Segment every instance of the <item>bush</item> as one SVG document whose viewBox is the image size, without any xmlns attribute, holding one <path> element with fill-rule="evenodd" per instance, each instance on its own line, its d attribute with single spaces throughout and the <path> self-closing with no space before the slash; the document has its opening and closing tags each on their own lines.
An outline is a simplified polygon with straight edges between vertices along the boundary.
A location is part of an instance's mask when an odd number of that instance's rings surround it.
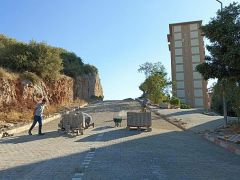
<svg viewBox="0 0 240 180">
<path fill-rule="evenodd" d="M 43 43 L 37 43 L 33 41 L 28 44 L 19 42 L 18 42 L 11 44 L 9 44 L 6 48 L 5 46 L 5 51 L 2 51 L 0 59 L 1 59 L 0 64 L 2 66 L 18 72 L 24 72 L 26 71 L 33 72 L 42 78 L 51 79 L 56 79 L 60 73 L 60 71 L 62 68 L 62 61 L 59 54 L 59 50 L 56 48 L 51 47 Z"/>
<path fill-rule="evenodd" d="M 85 64 L 83 68 L 84 68 L 83 71 L 84 69 L 84 74 L 94 74 L 92 75 L 97 74 L 98 74 L 98 69 L 94 66 L 87 64 Z"/>
<path fill-rule="evenodd" d="M 181 103 L 180 106 L 181 109 L 190 109 L 191 108 L 188 104 L 184 103 Z"/>
<path fill-rule="evenodd" d="M 174 96 L 172 96 L 170 100 L 170 104 L 174 106 L 178 106 L 176 107 L 180 106 L 180 99 Z"/>
<path fill-rule="evenodd" d="M 64 74 L 65 74 L 71 77 L 75 77 L 83 74 L 84 72 L 84 67 L 83 67 L 84 65 L 81 58 L 79 57 L 74 53 L 65 51 L 66 50 L 62 50 L 61 55 L 60 55 L 63 61 L 63 70 Z"/>
<path fill-rule="evenodd" d="M 166 95 L 162 97 L 162 102 L 165 103 L 170 103 L 170 96 L 167 95 L 166 97 Z"/>
<path fill-rule="evenodd" d="M 32 72 L 44 79 L 54 80 L 58 78 L 61 72 L 71 77 L 74 77 L 85 74 L 97 74 L 98 72 L 97 67 L 87 64 L 83 64 L 82 59 L 75 54 L 67 51 L 63 49 L 50 46 L 44 43 L 38 43 L 34 41 L 30 41 L 29 43 L 25 43 L 19 42 L 13 39 L 11 39 L 5 36 L 0 34 L 0 66 L 7 68 L 16 72 L 23 72 L 27 71 Z"/>
<path fill-rule="evenodd" d="M 22 79 L 25 79 L 30 81 L 34 84 L 39 84 L 41 80 L 37 75 L 31 72 L 26 72 L 28 71 L 25 72 L 21 75 Z"/>
<path fill-rule="evenodd" d="M 104 96 L 97 96 L 93 95 L 89 98 L 92 100 L 101 100 L 101 102 L 104 98 Z"/>
</svg>

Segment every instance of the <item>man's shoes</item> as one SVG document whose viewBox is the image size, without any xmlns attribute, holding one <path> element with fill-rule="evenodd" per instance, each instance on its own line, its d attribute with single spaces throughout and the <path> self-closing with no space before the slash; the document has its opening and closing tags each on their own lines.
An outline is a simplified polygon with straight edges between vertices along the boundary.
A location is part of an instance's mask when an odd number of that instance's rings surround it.
<svg viewBox="0 0 240 180">
<path fill-rule="evenodd" d="M 32 135 L 33 134 L 29 131 L 28 130 L 28 135 Z"/>
<path fill-rule="evenodd" d="M 37 135 L 41 135 L 39 136 L 44 135 L 45 135 L 45 133 L 40 133 Z"/>
</svg>

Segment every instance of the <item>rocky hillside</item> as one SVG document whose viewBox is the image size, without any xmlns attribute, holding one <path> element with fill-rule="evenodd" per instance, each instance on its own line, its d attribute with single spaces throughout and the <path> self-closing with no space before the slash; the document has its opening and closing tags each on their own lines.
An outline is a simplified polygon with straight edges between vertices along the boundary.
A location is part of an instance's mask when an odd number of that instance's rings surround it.
<svg viewBox="0 0 240 180">
<path fill-rule="evenodd" d="M 41 81 L 37 84 L 33 84 L 30 80 L 19 78 L 21 77 L 11 78 L 0 76 L 0 109 L 3 111 L 10 108 L 20 108 L 18 107 L 32 109 L 35 105 L 38 100 L 42 97 L 46 97 L 50 104 L 61 104 L 71 102 L 75 99 L 83 99 L 87 100 L 93 96 L 103 96 L 103 93 L 101 84 L 100 79 L 98 75 L 88 75 L 80 76 L 75 79 L 69 77 L 64 75 L 62 75 L 58 80 L 50 81 Z"/>
<path fill-rule="evenodd" d="M 89 75 L 79 76 L 75 79 L 74 88 L 74 98 L 84 99 L 88 99 L 94 96 L 97 97 L 103 97 L 103 91 L 99 76 L 98 74 L 96 75 Z"/>
</svg>

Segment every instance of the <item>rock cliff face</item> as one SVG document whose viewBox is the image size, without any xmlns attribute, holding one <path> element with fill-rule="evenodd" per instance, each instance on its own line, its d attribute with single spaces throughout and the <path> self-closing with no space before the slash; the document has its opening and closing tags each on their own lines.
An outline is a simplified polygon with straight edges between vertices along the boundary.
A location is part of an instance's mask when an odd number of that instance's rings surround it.
<svg viewBox="0 0 240 180">
<path fill-rule="evenodd" d="M 83 99 L 88 99 L 92 97 L 93 96 L 103 96 L 103 91 L 100 80 L 99 75 L 86 75 L 84 76 L 80 76 L 75 79 L 74 88 L 74 98 Z"/>
<path fill-rule="evenodd" d="M 15 80 L 0 78 L 0 109 L 5 109 L 10 107 L 14 108 L 15 106 L 23 108 L 27 108 L 29 109 L 33 108 L 38 100 L 43 97 L 46 97 L 50 103 L 51 104 L 60 104 L 64 102 L 68 102 L 73 100 L 73 79 L 70 78 L 65 76 L 61 76 L 58 80 L 50 82 L 44 82 L 42 81 L 35 85 L 30 82 L 32 81 L 17 79 Z"/>
<path fill-rule="evenodd" d="M 103 96 L 102 87 L 100 81 L 99 76 L 89 75 L 91 76 L 84 76 L 76 78 L 75 80 L 71 78 L 66 76 L 62 76 L 58 80 L 54 81 L 44 81 L 46 82 L 41 81 L 38 85 L 33 85 L 30 81 L 26 80 L 22 80 L 19 78 L 15 80 L 4 78 L 0 78 L 0 110 L 5 110 L 3 109 L 18 107 L 32 109 L 35 105 L 38 100 L 42 97 L 46 97 L 51 104 L 62 104 L 68 102 L 73 102 L 74 98 L 83 99 L 88 99 L 92 96 Z"/>
<path fill-rule="evenodd" d="M 11 105 L 15 105 L 17 102 L 16 85 L 16 83 L 14 81 L 2 78 L 0 78 L 0 106 L 1 108 L 7 106 Z"/>
</svg>

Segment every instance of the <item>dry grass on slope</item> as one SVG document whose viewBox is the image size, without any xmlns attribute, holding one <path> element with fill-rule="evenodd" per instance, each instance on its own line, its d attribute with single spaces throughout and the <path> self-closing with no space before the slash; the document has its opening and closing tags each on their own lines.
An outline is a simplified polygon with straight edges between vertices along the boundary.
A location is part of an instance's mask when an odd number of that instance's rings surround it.
<svg viewBox="0 0 240 180">
<path fill-rule="evenodd" d="M 33 113 L 34 109 L 19 109 L 15 108 L 13 109 L 8 109 L 0 112 L 0 121 L 8 123 L 11 123 L 16 124 L 20 122 L 31 122 L 33 118 Z M 44 112 L 44 115 L 48 116 L 58 112 L 62 110 L 69 110 L 75 107 L 77 107 L 86 104 L 86 101 L 82 100 L 77 100 L 71 103 L 64 103 L 60 105 L 55 104 L 51 105 L 48 105 Z"/>
<path fill-rule="evenodd" d="M 17 80 L 15 79 L 19 78 L 19 74 L 15 73 L 12 72 L 1 67 L 0 68 L 0 78 L 3 78 L 11 80 Z"/>
</svg>

